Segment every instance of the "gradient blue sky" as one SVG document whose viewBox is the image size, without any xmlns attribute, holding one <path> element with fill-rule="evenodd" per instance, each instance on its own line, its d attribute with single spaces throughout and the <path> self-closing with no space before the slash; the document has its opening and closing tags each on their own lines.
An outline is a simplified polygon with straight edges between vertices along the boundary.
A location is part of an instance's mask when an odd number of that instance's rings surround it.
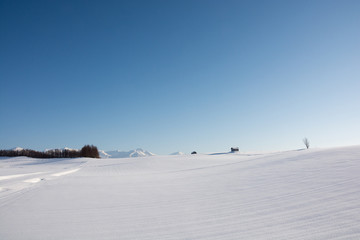
<svg viewBox="0 0 360 240">
<path fill-rule="evenodd" d="M 177 151 L 189 152 L 193 150 L 208 152 L 228 151 L 231 146 L 238 146 L 243 151 L 285 150 L 303 148 L 302 139 L 307 136 L 313 147 L 327 147 L 360 144 L 360 1 L 183 1 L 0 1 L 0 150 L 18 146 L 39 150 L 64 147 L 80 148 L 85 144 L 93 144 L 104 150 L 128 150 L 140 147 L 158 154 L 165 154 Z"/>
</svg>

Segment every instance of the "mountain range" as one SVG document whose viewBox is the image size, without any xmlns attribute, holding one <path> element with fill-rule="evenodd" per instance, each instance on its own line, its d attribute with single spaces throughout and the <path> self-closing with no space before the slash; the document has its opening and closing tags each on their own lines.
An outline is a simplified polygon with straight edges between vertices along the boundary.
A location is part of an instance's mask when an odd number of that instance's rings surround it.
<svg viewBox="0 0 360 240">
<path fill-rule="evenodd" d="M 138 149 L 127 151 L 113 150 L 115 151 L 106 151 L 100 150 L 99 153 L 101 158 L 122 158 L 137 157 L 141 157 L 152 156 L 156 155 L 148 151 L 138 148 Z"/>
</svg>

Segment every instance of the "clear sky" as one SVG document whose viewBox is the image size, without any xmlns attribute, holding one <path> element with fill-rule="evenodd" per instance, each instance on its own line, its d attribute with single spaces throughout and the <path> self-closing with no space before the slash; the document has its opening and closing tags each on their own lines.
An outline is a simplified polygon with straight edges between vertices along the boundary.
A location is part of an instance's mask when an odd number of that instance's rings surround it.
<svg viewBox="0 0 360 240">
<path fill-rule="evenodd" d="M 66 147 L 79 148 L 86 144 L 93 144 L 104 150 L 128 150 L 140 147 L 158 154 L 166 154 L 177 151 L 220 152 L 237 145 L 241 151 L 285 150 L 303 148 L 302 139 L 307 136 L 312 147 L 327 147 L 360 144 L 360 1 L 339 0 L 335 1 L 195 1 L 75 1 L 28 1 L 0 0 L 0 150 L 19 146 L 37 150 Z"/>
</svg>

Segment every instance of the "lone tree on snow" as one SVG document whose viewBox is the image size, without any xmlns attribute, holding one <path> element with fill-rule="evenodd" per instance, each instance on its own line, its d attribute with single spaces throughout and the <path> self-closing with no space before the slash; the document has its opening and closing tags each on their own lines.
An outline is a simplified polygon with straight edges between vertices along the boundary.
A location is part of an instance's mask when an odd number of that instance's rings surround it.
<svg viewBox="0 0 360 240">
<path fill-rule="evenodd" d="M 308 139 L 306 137 L 305 139 L 304 137 L 303 142 L 305 145 L 308 150 L 310 145 L 310 144 Z"/>
</svg>

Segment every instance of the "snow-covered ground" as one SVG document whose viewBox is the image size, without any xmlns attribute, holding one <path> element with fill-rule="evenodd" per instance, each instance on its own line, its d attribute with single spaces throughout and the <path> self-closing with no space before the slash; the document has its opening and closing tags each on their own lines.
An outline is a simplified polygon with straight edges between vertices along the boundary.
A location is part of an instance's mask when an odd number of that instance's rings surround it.
<svg viewBox="0 0 360 240">
<path fill-rule="evenodd" d="M 216 239 L 360 239 L 360 146 L 329 149 L 316 149 L 260 154 L 234 154 L 157 156 L 139 158 L 103 159 L 33 159 L 24 157 L 10 158 L 0 158 L 0 239 L 147 239 L 151 240 Z"/>
</svg>

